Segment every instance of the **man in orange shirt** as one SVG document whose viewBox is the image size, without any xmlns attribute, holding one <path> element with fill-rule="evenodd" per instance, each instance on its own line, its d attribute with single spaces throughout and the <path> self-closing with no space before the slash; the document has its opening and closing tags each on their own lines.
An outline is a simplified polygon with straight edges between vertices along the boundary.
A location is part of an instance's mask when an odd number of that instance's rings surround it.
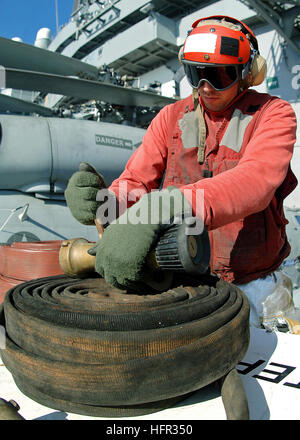
<svg viewBox="0 0 300 440">
<path fill-rule="evenodd" d="M 146 256 L 161 230 L 161 226 L 171 220 L 173 216 L 187 211 L 201 218 L 209 234 L 211 250 L 210 270 L 212 274 L 242 287 L 250 299 L 253 325 L 259 325 L 263 300 L 276 284 L 274 274 L 290 251 L 285 229 L 286 221 L 283 210 L 283 200 L 297 186 L 297 180 L 291 170 L 290 163 L 296 138 L 296 117 L 290 104 L 278 98 L 248 89 L 263 82 L 266 68 L 265 61 L 259 54 L 257 40 L 250 28 L 238 20 L 224 16 L 212 16 L 195 21 L 179 54 L 193 92 L 191 96 L 163 108 L 150 125 L 139 148 L 134 152 L 120 177 L 111 184 L 109 191 L 126 210 L 120 209 L 120 217 L 109 225 L 96 248 L 96 270 L 112 284 L 121 287 L 133 286 L 142 281 Z M 66 193 L 66 200 L 75 218 L 90 225 L 102 205 L 97 193 L 101 186 L 95 175 L 81 171 L 71 177 Z M 143 216 L 143 221 L 137 222 L 141 212 L 153 214 L 153 205 L 163 207 L 157 210 L 152 217 Z M 271 288 L 258 292 L 257 287 L 261 280 Z M 175 203 L 167 203 L 171 191 Z"/>
</svg>

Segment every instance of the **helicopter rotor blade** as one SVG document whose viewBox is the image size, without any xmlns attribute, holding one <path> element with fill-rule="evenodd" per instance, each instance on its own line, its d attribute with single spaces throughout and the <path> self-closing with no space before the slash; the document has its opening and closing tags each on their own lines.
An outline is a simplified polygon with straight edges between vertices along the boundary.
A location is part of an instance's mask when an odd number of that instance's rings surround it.
<svg viewBox="0 0 300 440">
<path fill-rule="evenodd" d="M 163 106 L 175 102 L 177 99 L 162 96 L 157 94 L 136 89 L 124 87 L 102 82 L 63 76 L 61 75 L 55 75 L 38 72 L 7 68 L 5 69 L 6 77 L 6 87 L 23 90 L 27 90 L 38 91 L 46 93 L 53 93 L 88 100 L 94 99 L 112 103 L 113 104 L 129 106 L 143 106 L 147 107 L 158 106 Z"/>
<path fill-rule="evenodd" d="M 59 53 L 27 44 L 0 37 L 0 63 L 3 67 L 27 70 L 63 75 L 88 76 L 95 79 L 98 77 L 98 69 L 94 66 L 74 58 L 68 57 Z"/>
<path fill-rule="evenodd" d="M 38 114 L 42 116 L 53 116 L 54 112 L 49 108 L 41 106 L 41 105 L 26 101 L 0 93 L 0 112 L 6 112 L 8 111 L 14 113 L 34 113 Z"/>
</svg>

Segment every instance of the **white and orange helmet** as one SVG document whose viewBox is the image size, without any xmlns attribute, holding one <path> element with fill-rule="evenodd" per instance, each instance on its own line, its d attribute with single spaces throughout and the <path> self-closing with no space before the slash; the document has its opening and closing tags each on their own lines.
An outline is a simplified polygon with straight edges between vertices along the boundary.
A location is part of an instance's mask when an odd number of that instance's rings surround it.
<svg viewBox="0 0 300 440">
<path fill-rule="evenodd" d="M 189 32 L 184 44 L 179 53 L 179 57 L 184 67 L 187 78 L 191 86 L 198 89 L 203 81 L 207 81 L 217 90 L 226 90 L 237 82 L 245 81 L 251 72 L 250 85 L 258 85 L 263 81 L 265 74 L 266 67 L 265 60 L 259 55 L 257 39 L 254 34 L 248 26 L 242 22 L 234 18 L 226 16 L 212 16 L 200 19 L 193 23 L 192 28 Z"/>
</svg>

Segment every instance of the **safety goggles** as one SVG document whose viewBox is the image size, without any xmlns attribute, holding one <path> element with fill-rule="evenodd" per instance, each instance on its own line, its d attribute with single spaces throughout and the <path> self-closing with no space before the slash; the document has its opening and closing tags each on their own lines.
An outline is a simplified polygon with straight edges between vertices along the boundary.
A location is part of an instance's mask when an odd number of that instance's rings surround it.
<svg viewBox="0 0 300 440">
<path fill-rule="evenodd" d="M 184 63 L 184 67 L 185 73 L 190 84 L 194 88 L 198 89 L 202 85 L 204 81 L 208 82 L 215 90 L 220 91 L 226 90 L 232 86 L 238 81 L 239 77 L 238 66 L 233 65 L 225 66 L 207 66 L 196 64 L 195 65 L 191 64 Z"/>
</svg>

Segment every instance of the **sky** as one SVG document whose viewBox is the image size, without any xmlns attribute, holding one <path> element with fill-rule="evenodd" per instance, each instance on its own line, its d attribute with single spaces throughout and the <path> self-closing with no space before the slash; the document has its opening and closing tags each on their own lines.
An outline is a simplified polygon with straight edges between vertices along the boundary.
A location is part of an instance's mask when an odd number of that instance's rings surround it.
<svg viewBox="0 0 300 440">
<path fill-rule="evenodd" d="M 37 31 L 41 28 L 45 27 L 51 30 L 52 37 L 56 36 L 56 1 L 57 1 L 58 11 L 58 21 L 59 25 L 66 24 L 69 20 L 72 12 L 74 0 L 1 0 L 0 1 L 0 36 L 10 39 L 14 37 L 18 37 L 22 39 L 24 43 L 33 44 L 36 38 Z"/>
</svg>

